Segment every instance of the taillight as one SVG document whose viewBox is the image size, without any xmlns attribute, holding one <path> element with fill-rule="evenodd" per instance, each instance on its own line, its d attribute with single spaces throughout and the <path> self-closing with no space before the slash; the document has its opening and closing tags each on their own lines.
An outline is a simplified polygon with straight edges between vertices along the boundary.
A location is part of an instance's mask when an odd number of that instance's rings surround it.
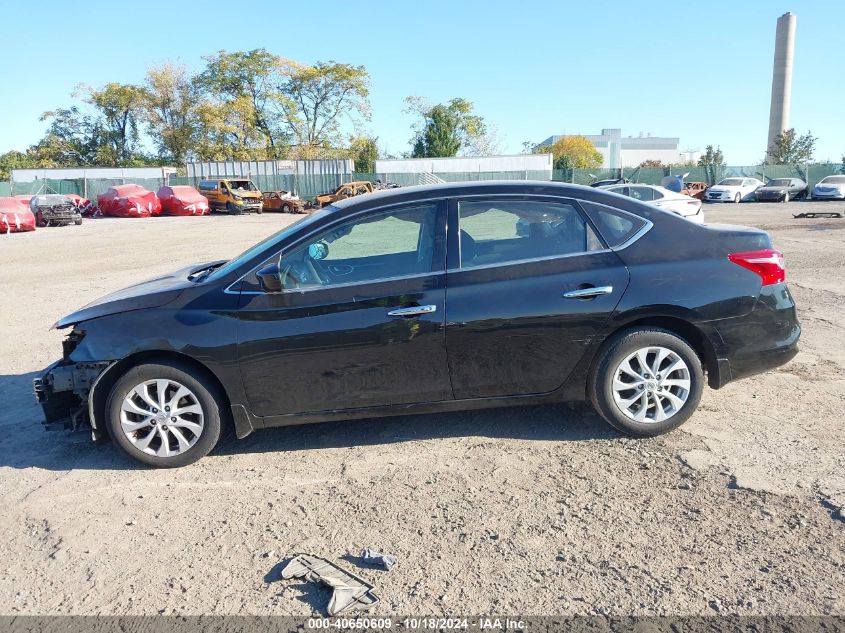
<svg viewBox="0 0 845 633">
<path fill-rule="evenodd" d="M 756 273 L 762 278 L 762 285 L 770 285 L 779 283 L 785 281 L 785 267 L 783 253 L 772 249 L 764 249 L 756 251 L 729 254 L 728 259 L 734 263 L 739 265 Z"/>
</svg>

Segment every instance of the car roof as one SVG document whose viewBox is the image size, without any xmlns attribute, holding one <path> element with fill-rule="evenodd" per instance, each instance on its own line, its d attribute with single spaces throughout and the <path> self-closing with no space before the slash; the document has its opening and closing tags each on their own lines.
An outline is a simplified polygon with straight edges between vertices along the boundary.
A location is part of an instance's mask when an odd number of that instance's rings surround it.
<svg viewBox="0 0 845 633">
<path fill-rule="evenodd" d="M 581 185 L 548 181 L 514 180 L 492 180 L 488 181 L 443 183 L 418 185 L 381 190 L 336 202 L 331 205 L 337 209 L 345 209 L 377 201 L 379 205 L 390 204 L 394 201 L 400 202 L 407 198 L 418 199 L 471 195 L 520 193 L 547 194 L 558 196 L 575 195 L 582 198 L 585 193 L 595 192 L 596 188 Z"/>
</svg>

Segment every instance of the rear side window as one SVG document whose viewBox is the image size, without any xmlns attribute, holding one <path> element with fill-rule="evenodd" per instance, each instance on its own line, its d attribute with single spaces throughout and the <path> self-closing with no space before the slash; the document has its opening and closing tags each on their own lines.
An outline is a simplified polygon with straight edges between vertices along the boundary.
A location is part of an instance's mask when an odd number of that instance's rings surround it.
<svg viewBox="0 0 845 633">
<path fill-rule="evenodd" d="M 580 203 L 598 229 L 605 241 L 611 248 L 620 246 L 640 231 L 648 222 L 641 217 L 603 205 L 587 201 L 580 201 Z"/>
<path fill-rule="evenodd" d="M 517 200 L 490 200 L 459 203 L 460 232 L 460 267 L 465 268 L 502 264 L 540 258 L 571 255 L 602 249 L 601 243 L 573 205 L 563 203 Z"/>
</svg>

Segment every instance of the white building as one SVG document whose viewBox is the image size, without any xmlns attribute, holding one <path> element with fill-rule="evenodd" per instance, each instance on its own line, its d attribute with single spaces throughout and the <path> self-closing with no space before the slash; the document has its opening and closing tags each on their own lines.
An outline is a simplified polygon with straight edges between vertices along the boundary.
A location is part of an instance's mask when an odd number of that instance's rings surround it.
<svg viewBox="0 0 845 633">
<path fill-rule="evenodd" d="M 693 150 L 679 150 L 679 137 L 656 137 L 649 134 L 623 137 L 620 128 L 602 129 L 601 135 L 584 135 L 596 148 L 603 156 L 603 168 L 629 168 L 636 167 L 646 160 L 655 160 L 665 164 L 679 164 L 698 160 L 700 152 Z M 551 145 L 559 139 L 567 135 L 554 135 L 541 142 L 537 146 L 546 146 Z"/>
<path fill-rule="evenodd" d="M 380 159 L 375 161 L 375 171 L 389 180 L 399 181 L 398 175 L 432 174 L 446 180 L 450 180 L 450 174 L 463 179 L 470 178 L 472 174 L 485 174 L 488 178 L 493 176 L 505 179 L 550 179 L 552 172 L 552 154 L 526 154 L 478 157 L 420 158 L 394 159 Z"/>
</svg>

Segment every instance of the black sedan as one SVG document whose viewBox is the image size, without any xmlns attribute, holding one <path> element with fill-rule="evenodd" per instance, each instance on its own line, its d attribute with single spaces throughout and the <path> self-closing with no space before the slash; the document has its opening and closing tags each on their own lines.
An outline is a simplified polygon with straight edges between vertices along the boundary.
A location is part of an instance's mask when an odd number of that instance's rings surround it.
<svg viewBox="0 0 845 633">
<path fill-rule="evenodd" d="M 758 188 L 755 193 L 755 197 L 757 201 L 789 202 L 790 200 L 806 198 L 808 191 L 808 184 L 799 178 L 782 178 L 770 180 L 763 186 Z"/>
<path fill-rule="evenodd" d="M 784 363 L 795 355 L 800 332 L 781 257 L 764 231 L 738 226 L 703 226 L 635 200 L 593 188 L 554 183 L 491 182 L 404 188 L 361 196 L 329 206 L 276 233 L 234 259 L 199 265 L 119 291 L 58 321 L 58 328 L 72 328 L 64 343 L 64 356 L 34 381 L 48 421 L 90 427 L 94 438 L 110 438 L 131 456 L 154 467 L 181 466 L 197 460 L 215 447 L 224 425 L 232 424 L 239 438 L 261 428 L 334 420 L 587 399 L 612 426 L 634 436 L 652 436 L 677 427 L 696 410 L 705 381 L 713 388 Z"/>
</svg>

